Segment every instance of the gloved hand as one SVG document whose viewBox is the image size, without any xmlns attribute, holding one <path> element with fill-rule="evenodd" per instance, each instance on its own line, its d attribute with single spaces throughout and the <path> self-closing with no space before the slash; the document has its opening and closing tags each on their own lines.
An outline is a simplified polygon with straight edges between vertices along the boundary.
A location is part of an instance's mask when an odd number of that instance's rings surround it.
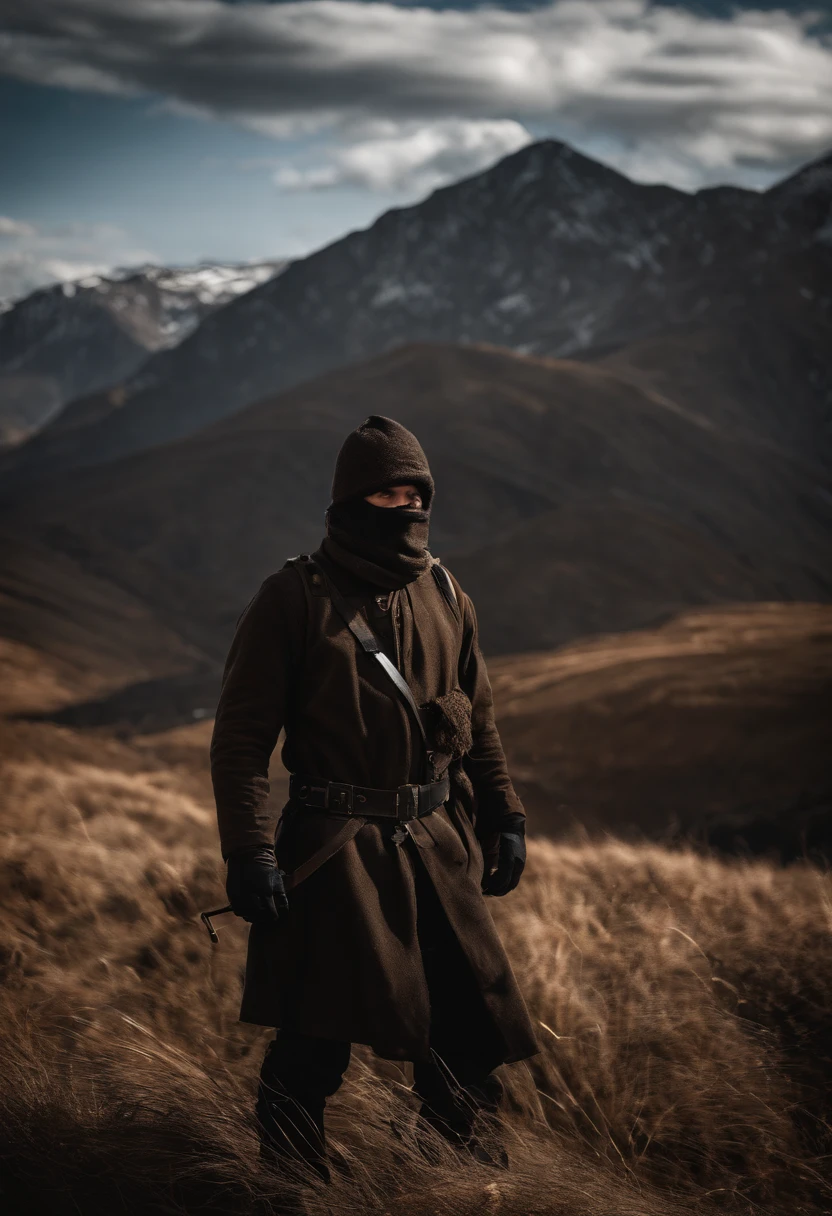
<svg viewBox="0 0 832 1216">
<path fill-rule="evenodd" d="M 497 866 L 493 873 L 485 877 L 482 885 L 483 893 L 494 896 L 503 896 L 515 889 L 519 882 L 526 862 L 526 846 L 523 834 L 516 832 L 500 832 Z"/>
<path fill-rule="evenodd" d="M 280 913 L 288 909 L 288 902 L 283 882 L 284 873 L 277 868 L 274 852 L 269 847 L 229 854 L 227 865 L 226 892 L 234 913 L 249 922 L 271 924 L 277 923 Z"/>
</svg>

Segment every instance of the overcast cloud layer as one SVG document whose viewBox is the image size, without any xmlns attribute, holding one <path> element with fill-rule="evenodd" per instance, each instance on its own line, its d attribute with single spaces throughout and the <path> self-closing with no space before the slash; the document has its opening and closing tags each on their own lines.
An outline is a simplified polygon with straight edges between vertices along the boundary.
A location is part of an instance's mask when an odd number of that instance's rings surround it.
<svg viewBox="0 0 832 1216">
<path fill-rule="evenodd" d="M 723 22 L 676 8 L 652 8 L 642 0 L 562 0 L 527 13 L 492 9 L 441 11 L 339 0 L 309 0 L 281 5 L 223 4 L 216 0 L 25 0 L 0 0 L 0 56 L 6 72 L 30 81 L 119 94 L 153 94 L 191 112 L 228 117 L 279 139 L 319 131 L 316 155 L 278 164 L 274 180 L 284 189 L 321 189 L 347 182 L 377 189 L 420 190 L 480 168 L 529 139 L 526 124 L 604 151 L 605 159 L 638 178 L 691 187 L 715 181 L 754 182 L 777 175 L 832 147 L 832 44 L 812 31 L 810 18 L 778 12 L 745 12 Z"/>
<path fill-rule="evenodd" d="M 0 0 L 0 72 L 26 81 L 94 94 L 146 98 L 148 109 L 229 121 L 274 141 L 274 155 L 228 163 L 229 173 L 267 172 L 288 208 L 314 190 L 322 206 L 333 189 L 333 222 L 325 237 L 336 235 L 345 187 L 367 195 L 367 217 L 391 204 L 411 202 L 439 186 L 484 168 L 543 134 L 565 139 L 637 179 L 690 189 L 718 182 L 763 186 L 832 147 L 832 35 L 818 31 L 809 14 L 745 10 L 725 20 L 637 0 L 561 0 L 527 11 L 487 8 L 460 10 L 338 0 L 305 0 L 275 5 L 197 0 Z M 35 286 L 151 259 L 153 254 L 119 225 L 95 222 L 45 226 L 24 215 L 0 218 L 0 297 L 17 297 Z"/>
</svg>

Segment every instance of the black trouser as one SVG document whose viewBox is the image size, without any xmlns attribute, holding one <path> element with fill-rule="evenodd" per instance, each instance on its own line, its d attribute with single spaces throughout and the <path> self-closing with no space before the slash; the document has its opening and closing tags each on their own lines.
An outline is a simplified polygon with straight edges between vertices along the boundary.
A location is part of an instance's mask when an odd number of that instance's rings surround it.
<svg viewBox="0 0 832 1216">
<path fill-rule="evenodd" d="M 268 1048 L 261 1068 L 256 1111 L 264 1150 L 273 1152 L 280 1157 L 307 1162 L 326 1177 L 324 1118 L 326 1099 L 334 1094 L 340 1086 L 350 1058 L 351 1045 L 345 1042 L 320 1039 L 281 1029 Z"/>
<path fill-rule="evenodd" d="M 267 1048 L 260 1075 L 257 1112 L 264 1149 L 282 1158 L 304 1161 L 327 1178 L 324 1114 L 327 1099 L 339 1089 L 350 1058 L 350 1043 L 317 1038 L 283 1030 Z M 439 1057 L 435 1052 L 430 1059 L 414 1062 L 414 1091 L 422 1101 L 420 1116 L 451 1143 L 465 1145 L 471 1138 L 476 1118 L 479 1112 L 496 1112 L 503 1091 L 500 1081 L 492 1074 L 484 1074 L 475 1057 L 463 1052 L 457 1058 Z"/>
<path fill-rule="evenodd" d="M 502 1042 L 486 1011 L 476 981 L 421 861 L 413 859 L 417 902 L 417 934 L 431 1003 L 430 1058 L 414 1062 L 414 1091 L 422 1100 L 421 1116 L 446 1138 L 460 1145 L 470 1140 L 477 1113 L 495 1111 L 502 1095 L 502 1086 L 491 1070 L 503 1059 Z M 279 1155 L 304 1160 L 326 1175 L 324 1121 L 325 1101 L 338 1090 L 350 1059 L 351 1044 L 343 1041 L 316 1038 L 285 1029 L 279 1031 L 267 1050 L 261 1071 L 257 1110 L 265 1146 Z"/>
</svg>

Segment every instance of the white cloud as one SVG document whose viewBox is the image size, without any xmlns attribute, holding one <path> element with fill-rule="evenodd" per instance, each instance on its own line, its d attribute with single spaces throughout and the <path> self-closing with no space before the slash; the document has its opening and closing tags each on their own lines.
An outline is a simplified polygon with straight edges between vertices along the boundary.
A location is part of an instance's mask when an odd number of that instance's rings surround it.
<svg viewBox="0 0 832 1216">
<path fill-rule="evenodd" d="M 761 173 L 771 178 L 832 146 L 832 44 L 812 31 L 811 18 L 786 11 L 741 12 L 726 21 L 684 9 L 650 5 L 646 0 L 557 0 L 546 7 L 517 12 L 488 7 L 465 10 L 433 10 L 351 0 L 298 0 L 283 4 L 224 4 L 217 0 L 26 0 L 0 0 L 0 17 L 6 29 L 0 48 L 6 72 L 30 80 L 80 89 L 154 95 L 190 113 L 223 115 L 278 139 L 330 128 L 333 147 L 325 165 L 284 167 L 283 188 L 321 187 L 333 180 L 411 179 L 432 157 L 418 143 L 440 138 L 441 124 L 513 122 L 561 136 L 589 150 L 600 141 L 608 150 L 607 159 L 646 178 L 692 185 L 719 180 L 746 181 Z M 408 148 L 401 153 L 379 147 L 383 137 L 356 136 L 354 126 L 383 118 L 402 124 Z"/>
<path fill-rule="evenodd" d="M 5 216 L 0 216 L 0 238 L 6 238 L 33 237 L 36 233 L 36 229 L 31 224 Z"/>
<path fill-rule="evenodd" d="M 289 192 L 324 189 L 333 187 L 343 183 L 343 177 L 339 169 L 336 165 L 301 168 L 291 164 L 278 166 L 273 176 L 274 183 L 284 191 Z"/>
<path fill-rule="evenodd" d="M 150 251 L 136 246 L 121 228 L 108 224 L 68 224 L 57 227 L 43 228 L 22 220 L 0 216 L 0 302 L 17 299 L 40 287 L 84 278 L 92 274 L 105 274 L 117 267 L 139 265 L 160 260 Z"/>
<path fill-rule="evenodd" d="M 356 185 L 387 193 L 423 194 L 447 182 L 478 171 L 530 142 L 532 137 L 522 125 L 511 120 L 470 120 L 449 119 L 432 122 L 390 122 L 374 124 L 367 138 L 359 139 L 343 148 L 330 151 L 331 163 L 302 169 L 292 165 L 280 166 L 273 177 L 277 185 L 287 191 L 324 189 L 342 185 Z"/>
</svg>

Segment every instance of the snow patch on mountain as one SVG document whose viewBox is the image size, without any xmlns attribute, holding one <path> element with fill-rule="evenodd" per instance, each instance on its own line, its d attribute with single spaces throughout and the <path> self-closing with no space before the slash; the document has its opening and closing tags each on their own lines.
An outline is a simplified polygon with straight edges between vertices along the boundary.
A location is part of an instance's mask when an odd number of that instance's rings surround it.
<svg viewBox="0 0 832 1216">
<path fill-rule="evenodd" d="M 56 289 L 65 299 L 73 299 L 80 292 L 92 292 L 103 298 L 114 312 L 143 311 L 156 313 L 156 341 L 148 343 L 146 333 L 142 336 L 149 349 L 164 349 L 176 345 L 193 331 L 208 312 L 252 290 L 273 277 L 289 263 L 285 261 L 263 261 L 243 264 L 200 264 L 196 266 L 172 267 L 149 265 L 117 269 L 106 276 L 95 274 L 62 284 Z"/>
<path fill-rule="evenodd" d="M 370 301 L 371 307 L 380 308 L 393 304 L 399 304 L 428 299 L 434 295 L 433 288 L 428 284 L 418 281 L 407 284 L 399 282 L 387 281 L 381 285 L 376 293 Z"/>
</svg>

